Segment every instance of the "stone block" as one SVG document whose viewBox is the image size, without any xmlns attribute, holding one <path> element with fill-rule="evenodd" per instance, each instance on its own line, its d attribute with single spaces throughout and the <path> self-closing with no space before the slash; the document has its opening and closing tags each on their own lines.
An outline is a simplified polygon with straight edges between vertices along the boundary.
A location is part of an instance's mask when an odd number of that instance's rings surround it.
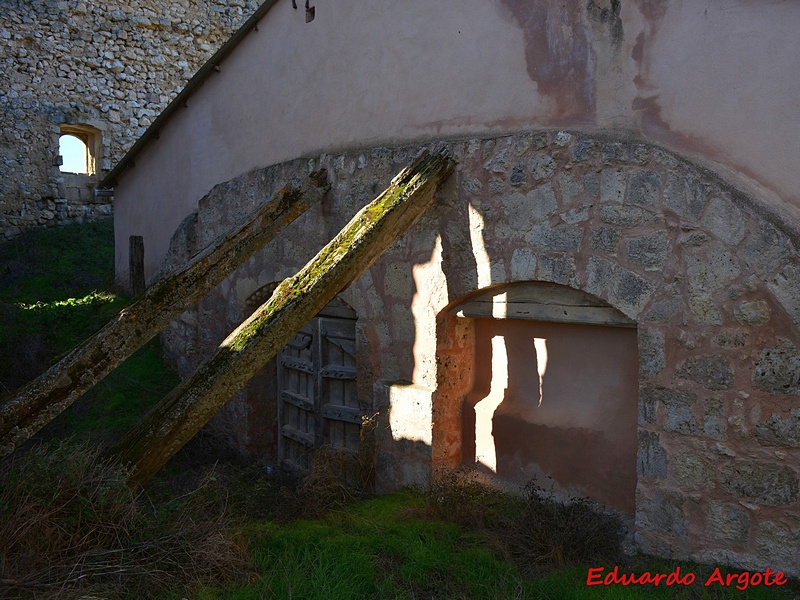
<svg viewBox="0 0 800 600">
<path fill-rule="evenodd" d="M 767 286 L 795 323 L 800 323 L 800 266 L 795 264 L 791 264 L 786 266 L 772 279 L 768 282 Z"/>
<path fill-rule="evenodd" d="M 640 379 L 654 376 L 663 370 L 665 365 L 664 334 L 660 331 L 652 329 L 639 329 L 638 336 L 639 360 L 639 375 Z"/>
<path fill-rule="evenodd" d="M 614 164 L 623 163 L 635 165 L 645 165 L 649 158 L 650 153 L 647 147 L 641 144 L 635 144 L 624 142 L 601 142 L 599 145 L 600 159 L 603 164 Z"/>
<path fill-rule="evenodd" d="M 612 205 L 601 207 L 599 215 L 600 220 L 605 223 L 622 227 L 632 227 L 639 226 L 654 220 L 654 215 L 650 212 L 638 206 L 626 205 Z"/>
<path fill-rule="evenodd" d="M 583 162 L 588 160 L 597 155 L 598 146 L 597 142 L 590 140 L 583 140 L 579 142 L 576 142 L 572 149 L 572 162 Z"/>
<path fill-rule="evenodd" d="M 550 177 L 555 173 L 557 166 L 555 161 L 549 154 L 538 152 L 533 154 L 532 154 L 528 161 L 527 168 L 534 180 L 539 181 Z"/>
<path fill-rule="evenodd" d="M 763 300 L 758 300 L 751 302 L 745 302 L 740 305 L 734 313 L 735 318 L 741 323 L 750 325 L 759 326 L 766 324 L 769 320 L 771 311 L 767 302 Z"/>
<path fill-rule="evenodd" d="M 590 244 L 590 250 L 595 251 L 602 251 L 613 255 L 617 253 L 617 249 L 620 239 L 620 230 L 612 227 L 599 227 L 592 230 Z"/>
<path fill-rule="evenodd" d="M 756 537 L 756 543 L 759 557 L 770 565 L 775 570 L 791 570 L 796 573 L 800 564 L 800 532 L 796 529 L 792 530 L 785 526 L 768 521 L 763 521 L 759 525 Z"/>
<path fill-rule="evenodd" d="M 598 175 L 592 172 L 584 175 L 583 182 L 584 193 L 592 198 L 599 199 L 600 195 L 600 184 Z"/>
<path fill-rule="evenodd" d="M 570 256 L 552 256 L 544 255 L 539 257 L 539 262 L 538 275 L 539 279 L 578 288 L 578 283 L 576 275 L 576 267 L 574 259 Z"/>
<path fill-rule="evenodd" d="M 734 329 L 723 329 L 714 339 L 714 345 L 718 346 L 721 348 L 743 348 L 747 345 L 747 341 L 750 337 L 750 334 L 746 331 L 738 331 Z"/>
<path fill-rule="evenodd" d="M 731 200 L 727 195 L 715 195 L 709 200 L 702 223 L 705 227 L 719 239 L 732 246 L 738 245 L 742 240 L 746 232 L 746 219 L 744 214 Z"/>
<path fill-rule="evenodd" d="M 637 173 L 631 177 L 628 195 L 628 202 L 654 208 L 658 203 L 660 198 L 660 190 L 662 182 L 660 177 L 657 173 L 650 171 L 645 171 Z"/>
<path fill-rule="evenodd" d="M 587 267 L 587 291 L 601 298 L 607 298 L 610 303 L 631 318 L 636 318 L 653 293 L 653 286 L 648 282 L 637 275 L 618 266 L 605 259 L 593 256 L 589 259 Z"/>
<path fill-rule="evenodd" d="M 784 338 L 779 338 L 777 347 L 764 349 L 760 354 L 754 369 L 753 382 L 758 389 L 774 394 L 800 395 L 800 356 L 792 341 Z"/>
<path fill-rule="evenodd" d="M 700 324 L 707 325 L 721 325 L 723 322 L 722 314 L 717 303 L 709 294 L 702 293 L 700 294 L 692 294 L 689 298 L 689 306 L 691 311 L 697 319 Z"/>
<path fill-rule="evenodd" d="M 472 178 L 464 177 L 461 182 L 461 187 L 464 192 L 469 195 L 476 194 L 480 192 L 483 186 L 479 180 Z"/>
<path fill-rule="evenodd" d="M 685 499 L 674 492 L 663 490 L 656 490 L 652 498 L 648 498 L 641 494 L 637 495 L 637 506 L 636 523 L 637 527 L 671 537 L 686 538 L 688 531 L 687 519 L 684 510 Z"/>
<path fill-rule="evenodd" d="M 667 452 L 659 442 L 659 436 L 656 432 L 640 431 L 638 435 L 639 437 L 639 447 L 637 457 L 637 475 L 641 477 L 652 479 L 663 479 L 667 473 Z"/>
<path fill-rule="evenodd" d="M 638 314 L 649 299 L 654 289 L 651 284 L 634 273 L 621 268 L 619 268 L 616 274 L 616 283 L 614 296 L 611 303 L 622 310 L 629 316 L 634 317 Z"/>
<path fill-rule="evenodd" d="M 769 419 L 755 427 L 755 436 L 758 442 L 763 446 L 796 448 L 800 448 L 800 408 L 794 408 L 788 417 L 784 419 L 780 414 L 772 414 Z"/>
<path fill-rule="evenodd" d="M 727 421 L 721 417 L 716 415 L 705 415 L 703 418 L 703 434 L 707 437 L 711 439 L 722 441 L 727 439 L 726 430 L 727 432 Z"/>
<path fill-rule="evenodd" d="M 511 275 L 513 280 L 518 281 L 532 280 L 535 278 L 536 264 L 536 256 L 532 250 L 528 248 L 518 248 L 513 251 L 511 262 Z"/>
<path fill-rule="evenodd" d="M 706 457 L 694 452 L 683 452 L 671 458 L 669 471 L 670 475 L 670 479 L 680 484 L 682 489 L 701 489 L 707 491 L 713 490 L 715 483 L 715 470 L 713 465 Z"/>
<path fill-rule="evenodd" d="M 697 402 L 697 396 L 691 393 L 657 386 L 643 388 L 640 392 L 640 407 L 644 406 L 645 415 L 652 415 L 648 422 L 653 422 L 659 403 L 664 409 L 665 419 L 664 428 L 669 431 L 685 434 L 695 434 L 697 430 L 697 424 L 693 409 Z"/>
<path fill-rule="evenodd" d="M 658 388 L 643 387 L 639 393 L 638 410 L 638 424 L 641 426 L 648 424 L 654 424 L 657 422 L 658 408 Z"/>
<path fill-rule="evenodd" d="M 588 207 L 584 207 L 581 209 L 573 209 L 563 213 L 559 215 L 564 222 L 571 225 L 578 223 L 587 221 L 589 214 Z"/>
<path fill-rule="evenodd" d="M 725 469 L 720 468 L 720 481 L 723 487 L 729 492 L 740 498 L 768 506 L 778 506 L 788 504 L 797 500 L 800 485 L 796 472 L 788 466 L 776 463 L 748 462 L 735 462 Z"/>
<path fill-rule="evenodd" d="M 733 381 L 733 372 L 730 366 L 728 359 L 720 355 L 711 355 L 687 359 L 679 367 L 677 372 L 679 377 L 693 381 L 708 389 L 715 390 L 723 390 L 731 388 Z"/>
<path fill-rule="evenodd" d="M 709 504 L 706 515 L 706 524 L 708 537 L 718 542 L 733 543 L 743 543 L 747 541 L 749 532 L 750 520 L 746 511 L 737 505 L 712 500 Z"/>
<path fill-rule="evenodd" d="M 581 227 L 569 225 L 563 225 L 552 227 L 548 224 L 535 225 L 528 236 L 526 236 L 526 241 L 537 247 L 544 252 L 578 252 L 581 248 L 583 236 L 583 230 Z"/>
<path fill-rule="evenodd" d="M 627 182 L 626 174 L 621 171 L 613 169 L 605 169 L 601 172 L 600 179 L 600 198 L 601 202 L 616 203 L 620 203 L 624 201 L 626 192 Z"/>
<path fill-rule="evenodd" d="M 703 210 L 707 192 L 702 183 L 687 173 L 679 171 L 668 174 L 663 194 L 663 203 L 664 207 L 673 211 L 677 214 L 692 221 L 698 220 Z"/>
<path fill-rule="evenodd" d="M 515 165 L 510 176 L 509 181 L 512 186 L 517 186 L 521 185 L 525 183 L 527 179 L 527 175 L 525 171 L 525 165 L 522 163 L 518 163 L 520 164 Z"/>
<path fill-rule="evenodd" d="M 659 232 L 654 234 L 633 239 L 627 242 L 628 254 L 631 261 L 642 266 L 647 270 L 662 270 L 666 264 L 666 260 L 670 250 L 670 244 L 666 233 Z"/>
<path fill-rule="evenodd" d="M 668 321 L 674 316 L 683 312 L 682 300 L 678 297 L 673 297 L 666 300 L 661 300 L 653 303 L 651 307 L 644 316 L 644 321 L 663 323 Z"/>
<path fill-rule="evenodd" d="M 575 143 L 573 146 L 571 158 L 573 162 L 583 162 L 589 160 L 598 154 L 598 143 L 592 140 L 583 140 Z"/>
<path fill-rule="evenodd" d="M 690 290 L 694 292 L 711 292 L 727 286 L 737 278 L 740 274 L 739 262 L 734 254 L 716 246 L 704 252 L 687 253 L 685 258 Z"/>
<path fill-rule="evenodd" d="M 581 189 L 579 184 L 569 172 L 560 172 L 557 176 L 558 187 L 561 193 L 561 197 L 564 204 L 570 204 L 573 200 L 581 195 Z"/>
<path fill-rule="evenodd" d="M 502 204 L 509 223 L 514 229 L 527 231 L 533 223 L 540 223 L 557 210 L 558 206 L 552 185 L 548 183 L 538 187 L 526 194 L 518 193 L 513 193 L 503 200 Z"/>
<path fill-rule="evenodd" d="M 764 275 L 771 274 L 779 269 L 785 260 L 789 258 L 793 253 L 791 245 L 785 235 L 780 232 L 770 224 L 762 223 L 757 233 L 751 235 L 741 250 L 740 255 L 749 267 Z"/>
</svg>

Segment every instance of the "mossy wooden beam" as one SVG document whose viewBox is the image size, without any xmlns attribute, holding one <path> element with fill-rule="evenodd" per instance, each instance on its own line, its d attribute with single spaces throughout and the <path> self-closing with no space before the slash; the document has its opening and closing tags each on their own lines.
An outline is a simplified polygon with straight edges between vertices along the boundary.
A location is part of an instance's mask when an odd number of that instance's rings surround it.
<svg viewBox="0 0 800 600">
<path fill-rule="evenodd" d="M 416 221 L 432 203 L 435 191 L 453 170 L 455 163 L 443 152 L 432 155 L 425 152 L 395 178 L 387 190 L 364 208 L 296 275 L 283 281 L 268 300 L 222 342 L 215 354 L 157 405 L 110 453 L 131 468 L 129 482 L 132 486 L 144 483 L 208 422 L 236 392 L 284 346 L 299 329 L 360 275 Z"/>
<path fill-rule="evenodd" d="M 94 335 L 69 353 L 42 375 L 5 399 L 0 406 L 0 457 L 8 455 L 59 414 L 106 375 L 233 272 L 256 252 L 277 236 L 280 231 L 320 200 L 330 188 L 325 169 L 311 174 L 298 185 L 287 185 L 259 209 L 237 230 L 220 238 L 192 258 L 187 266 L 177 273 L 154 284 L 139 298 Z"/>
</svg>

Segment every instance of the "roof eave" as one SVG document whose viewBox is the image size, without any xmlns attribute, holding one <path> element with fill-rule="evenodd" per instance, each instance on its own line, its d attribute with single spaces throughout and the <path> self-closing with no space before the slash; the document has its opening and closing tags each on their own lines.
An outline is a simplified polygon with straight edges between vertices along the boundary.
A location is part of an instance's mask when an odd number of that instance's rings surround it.
<svg viewBox="0 0 800 600">
<path fill-rule="evenodd" d="M 117 184 L 119 179 L 124 172 L 135 165 L 135 159 L 150 142 L 157 139 L 161 130 L 174 113 L 188 105 L 188 100 L 192 95 L 204 82 L 208 76 L 218 71 L 221 63 L 252 30 L 257 30 L 258 23 L 261 18 L 279 0 L 265 0 L 252 15 L 195 74 L 178 94 L 157 117 L 117 164 L 98 184 L 98 189 L 107 189 L 114 188 Z"/>
</svg>

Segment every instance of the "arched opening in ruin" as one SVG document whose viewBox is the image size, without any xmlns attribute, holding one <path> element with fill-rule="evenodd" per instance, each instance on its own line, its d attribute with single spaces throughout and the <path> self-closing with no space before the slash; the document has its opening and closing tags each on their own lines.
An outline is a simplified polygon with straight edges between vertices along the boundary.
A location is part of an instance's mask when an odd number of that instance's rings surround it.
<svg viewBox="0 0 800 600">
<path fill-rule="evenodd" d="M 86 125 L 65 124 L 61 126 L 59 141 L 59 155 L 60 159 L 59 170 L 63 173 L 69 173 L 81 175 L 94 175 L 97 171 L 97 165 L 100 149 L 100 132 L 96 128 Z"/>
<path fill-rule="evenodd" d="M 457 381 L 440 375 L 437 392 L 436 413 L 450 413 L 450 418 L 436 418 L 439 433 L 434 435 L 434 461 L 465 465 L 504 481 L 522 485 L 530 481 L 558 495 L 587 498 L 631 516 L 635 509 L 638 397 L 638 356 L 636 324 L 608 304 L 580 291 L 554 284 L 528 282 L 492 288 L 466 298 L 441 315 L 438 358 L 447 373 L 464 373 Z"/>
</svg>

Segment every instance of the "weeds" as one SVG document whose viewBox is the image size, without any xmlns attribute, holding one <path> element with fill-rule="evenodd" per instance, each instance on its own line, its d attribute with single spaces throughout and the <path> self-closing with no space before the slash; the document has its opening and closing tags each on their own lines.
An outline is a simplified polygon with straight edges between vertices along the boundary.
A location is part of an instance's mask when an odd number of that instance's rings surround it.
<svg viewBox="0 0 800 600">
<path fill-rule="evenodd" d="M 341 449 L 326 446 L 317 449 L 311 463 L 310 472 L 303 478 L 298 491 L 299 497 L 303 499 L 307 514 L 317 516 L 336 508 L 340 508 L 358 498 L 362 497 L 370 485 L 375 466 L 376 456 L 375 432 L 378 414 L 368 417 L 363 417 L 359 435 L 360 440 L 358 450 L 354 453 Z"/>
<path fill-rule="evenodd" d="M 454 475 L 432 488 L 430 496 L 433 517 L 453 520 L 470 529 L 484 531 L 488 543 L 498 555 L 513 560 L 523 572 L 536 576 L 553 569 L 600 559 L 613 562 L 621 556 L 622 524 L 615 516 L 598 510 L 589 501 L 582 499 L 570 499 L 563 503 L 555 501 L 547 491 L 532 482 L 525 486 L 521 496 L 504 493 L 489 486 Z"/>
<path fill-rule="evenodd" d="M 190 493 L 156 507 L 150 503 L 144 494 L 131 491 L 125 484 L 127 473 L 119 464 L 99 458 L 98 451 L 86 445 L 62 442 L 36 446 L 4 469 L 0 486 L 0 596 L 66 595 L 79 591 L 118 596 L 149 597 L 170 590 L 243 579 L 249 572 L 249 564 L 243 543 L 227 512 L 224 491 L 215 485 L 212 474 Z"/>
</svg>

